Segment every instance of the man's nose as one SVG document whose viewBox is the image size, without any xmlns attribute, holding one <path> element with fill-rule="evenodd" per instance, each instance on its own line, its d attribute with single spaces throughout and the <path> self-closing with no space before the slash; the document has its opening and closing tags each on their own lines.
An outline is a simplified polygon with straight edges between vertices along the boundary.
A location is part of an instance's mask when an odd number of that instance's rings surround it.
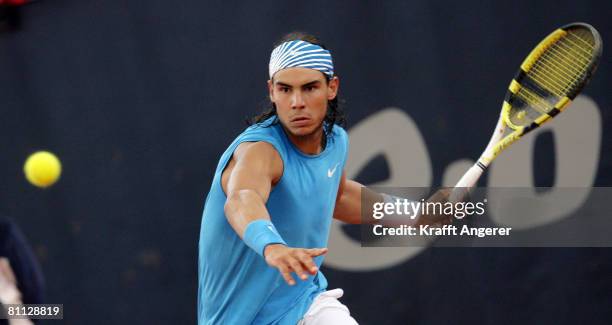
<svg viewBox="0 0 612 325">
<path fill-rule="evenodd" d="M 303 98 L 303 97 L 300 91 L 295 91 L 293 94 L 292 98 L 291 103 L 292 108 L 295 109 L 304 108 L 305 104 Z"/>
</svg>

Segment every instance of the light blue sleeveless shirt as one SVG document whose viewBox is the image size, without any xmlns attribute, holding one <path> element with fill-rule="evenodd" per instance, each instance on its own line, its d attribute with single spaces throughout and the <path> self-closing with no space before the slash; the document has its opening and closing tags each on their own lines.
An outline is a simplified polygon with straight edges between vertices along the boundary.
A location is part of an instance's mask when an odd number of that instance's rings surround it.
<svg viewBox="0 0 612 325">
<path fill-rule="evenodd" d="M 326 289 L 327 281 L 321 272 L 303 281 L 292 273 L 297 285 L 290 286 L 285 283 L 277 269 L 268 266 L 262 257 L 246 246 L 227 221 L 224 211 L 226 197 L 221 185 L 221 175 L 237 146 L 243 142 L 263 141 L 272 144 L 282 158 L 284 170 L 281 179 L 271 191 L 266 207 L 277 230 L 290 247 L 309 248 L 326 248 L 339 184 L 348 154 L 348 136 L 344 129 L 335 125 L 325 148 L 319 155 L 306 155 L 294 146 L 287 137 L 280 123 L 273 124 L 274 117 L 248 128 L 234 140 L 222 155 L 216 169 L 213 181 L 205 203 L 200 232 L 199 253 L 198 324 L 286 324 L 295 325 L 303 316 L 311 304 L 315 296 Z M 314 259 L 319 268 L 325 256 L 320 256 Z"/>
</svg>

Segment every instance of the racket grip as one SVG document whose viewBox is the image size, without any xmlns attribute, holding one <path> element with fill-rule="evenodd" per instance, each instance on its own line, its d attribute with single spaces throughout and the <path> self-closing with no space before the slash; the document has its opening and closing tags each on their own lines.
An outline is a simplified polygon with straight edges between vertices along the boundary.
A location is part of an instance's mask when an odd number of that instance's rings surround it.
<svg viewBox="0 0 612 325">
<path fill-rule="evenodd" d="M 449 201 L 453 202 L 457 202 L 462 200 L 469 191 L 473 188 L 484 171 L 484 169 L 476 163 L 472 166 L 462 177 L 455 186 L 450 196 Z"/>
</svg>

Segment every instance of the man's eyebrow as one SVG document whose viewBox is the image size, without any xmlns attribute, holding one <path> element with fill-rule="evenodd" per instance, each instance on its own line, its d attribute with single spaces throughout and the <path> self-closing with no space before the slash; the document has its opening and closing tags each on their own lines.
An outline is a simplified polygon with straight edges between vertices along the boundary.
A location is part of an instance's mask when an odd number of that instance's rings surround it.
<svg viewBox="0 0 612 325">
<path fill-rule="evenodd" d="M 321 83 L 321 81 L 319 80 L 314 80 L 302 85 L 301 87 L 306 87 L 315 85 Z M 293 88 L 293 86 L 280 81 L 277 81 L 276 84 L 278 86 L 290 88 Z"/>
<path fill-rule="evenodd" d="M 303 85 L 302 86 L 302 87 L 306 87 L 313 86 L 322 82 L 319 80 L 315 80 L 310 82 L 309 82 Z"/>
<path fill-rule="evenodd" d="M 287 88 L 291 88 L 294 87 L 290 85 L 279 81 L 277 81 L 276 84 L 276 86 L 287 87 Z"/>
</svg>

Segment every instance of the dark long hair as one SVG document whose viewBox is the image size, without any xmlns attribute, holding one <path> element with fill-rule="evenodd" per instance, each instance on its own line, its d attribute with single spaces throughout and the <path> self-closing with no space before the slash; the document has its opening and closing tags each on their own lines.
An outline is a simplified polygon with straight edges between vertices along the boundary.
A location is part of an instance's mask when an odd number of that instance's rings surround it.
<svg viewBox="0 0 612 325">
<path fill-rule="evenodd" d="M 326 116 L 323 123 L 324 125 L 324 132 L 327 137 L 331 137 L 332 129 L 335 123 L 336 124 L 344 127 L 346 122 L 344 113 L 342 109 L 344 102 L 338 99 L 338 95 L 332 100 L 328 101 Z M 266 105 L 264 111 L 247 119 L 247 124 L 251 125 L 263 122 L 269 118 L 274 117 L 273 121 L 270 125 L 279 123 L 275 104 L 268 100 Z M 286 42 L 296 40 L 302 40 L 319 46 L 325 49 L 328 49 L 313 35 L 301 32 L 292 32 L 281 38 L 274 46 L 274 48 Z M 326 82 L 329 82 L 332 78 L 325 74 Z"/>
</svg>

